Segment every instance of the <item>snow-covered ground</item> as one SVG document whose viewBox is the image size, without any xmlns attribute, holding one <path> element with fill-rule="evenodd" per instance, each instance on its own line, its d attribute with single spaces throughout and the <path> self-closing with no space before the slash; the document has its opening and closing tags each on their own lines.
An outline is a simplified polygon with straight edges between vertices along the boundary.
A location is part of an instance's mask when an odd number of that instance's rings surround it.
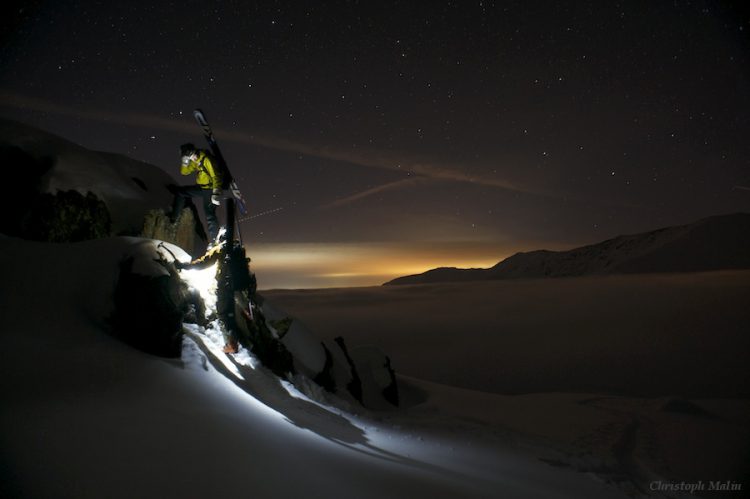
<svg viewBox="0 0 750 499">
<path fill-rule="evenodd" d="M 0 435 L 3 497 L 623 497 L 638 490 L 629 478 L 604 469 L 618 466 L 617 459 L 586 471 L 586 455 L 572 460 L 548 441 L 549 435 L 533 435 L 534 419 L 551 419 L 555 426 L 573 424 L 575 430 L 616 422 L 617 400 L 595 401 L 584 395 L 506 397 L 454 389 L 413 379 L 402 379 L 401 392 L 405 407 L 388 411 L 369 411 L 345 402 L 311 400 L 257 364 L 246 352 L 231 358 L 217 352 L 219 344 L 196 327 L 185 340 L 182 359 L 166 360 L 132 349 L 107 333 L 119 263 L 128 255 L 147 255 L 155 249 L 149 240 L 117 238 L 73 244 L 46 244 L 3 238 L 0 242 L 2 333 Z M 557 415 L 549 411 L 573 407 L 578 412 Z"/>
<path fill-rule="evenodd" d="M 499 428 L 525 444 L 540 444 L 535 453 L 544 460 L 542 449 L 557 449 L 563 456 L 549 461 L 613 479 L 633 480 L 649 494 L 651 483 L 661 480 L 670 483 L 744 479 L 746 493 L 750 444 L 750 371 L 747 360 L 750 349 L 750 271 L 713 272 L 581 277 L 338 289 L 264 291 L 265 296 L 325 339 L 344 333 L 351 343 L 376 343 L 390 355 L 399 373 L 442 385 L 429 393 L 425 405 L 439 406 L 438 413 L 485 423 L 484 430 Z M 464 388 L 451 391 L 445 384 Z"/>
<path fill-rule="evenodd" d="M 310 290 L 263 291 L 264 295 L 306 324 L 314 332 L 325 338 L 343 334 L 359 343 L 374 343 L 390 354 L 401 373 L 439 383 L 495 393 L 596 392 L 644 396 L 743 397 L 750 393 L 750 371 L 747 360 L 750 349 L 750 271 L 732 271 L 506 280 L 479 282 Z"/>
</svg>

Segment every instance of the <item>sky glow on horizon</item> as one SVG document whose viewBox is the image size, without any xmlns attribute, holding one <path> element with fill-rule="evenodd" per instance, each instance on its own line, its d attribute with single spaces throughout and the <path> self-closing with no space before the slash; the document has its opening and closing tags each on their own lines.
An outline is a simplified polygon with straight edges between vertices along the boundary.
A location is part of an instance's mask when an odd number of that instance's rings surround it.
<svg viewBox="0 0 750 499">
<path fill-rule="evenodd" d="M 377 286 L 397 277 L 419 273 L 438 267 L 479 268 L 491 267 L 517 250 L 507 250 L 494 243 L 391 243 L 294 243 L 246 245 L 247 254 L 252 258 L 251 269 L 257 274 L 259 289 L 272 289 L 287 288 L 291 289 L 366 286 Z"/>
<path fill-rule="evenodd" d="M 443 1 L 311 3 L 275 2 L 219 2 L 179 8 L 156 2 L 135 10 L 129 4 L 80 0 L 72 4 L 41 0 L 7 13 L 0 54 L 0 116 L 54 133 L 90 149 L 118 153 L 158 166 L 185 186 L 195 180 L 179 176 L 179 145 L 188 141 L 206 147 L 191 110 L 203 108 L 253 217 L 241 223 L 242 238 L 256 264 L 260 287 L 367 285 L 440 266 L 490 266 L 517 251 L 570 248 L 628 234 L 690 223 L 709 216 L 750 211 L 750 19 L 745 8 L 729 2 L 655 0 L 625 2 Z"/>
</svg>

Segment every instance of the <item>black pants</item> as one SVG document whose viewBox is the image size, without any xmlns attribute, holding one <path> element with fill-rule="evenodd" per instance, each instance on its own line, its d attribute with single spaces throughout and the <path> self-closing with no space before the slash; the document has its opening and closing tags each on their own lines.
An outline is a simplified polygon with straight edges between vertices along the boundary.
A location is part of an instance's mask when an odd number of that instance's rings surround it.
<svg viewBox="0 0 750 499">
<path fill-rule="evenodd" d="M 185 206 L 186 199 L 195 198 L 202 198 L 204 211 L 208 230 L 209 244 L 216 240 L 219 229 L 219 223 L 216 214 L 216 205 L 211 202 L 212 190 L 203 188 L 198 185 L 191 185 L 189 186 L 180 186 L 175 191 L 174 201 L 172 214 L 174 220 L 178 216 Z"/>
</svg>

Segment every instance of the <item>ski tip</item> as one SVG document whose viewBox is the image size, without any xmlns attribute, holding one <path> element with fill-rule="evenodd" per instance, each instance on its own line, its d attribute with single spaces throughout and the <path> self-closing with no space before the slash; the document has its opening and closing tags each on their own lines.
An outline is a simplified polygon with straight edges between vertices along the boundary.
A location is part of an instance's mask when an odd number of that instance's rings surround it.
<svg viewBox="0 0 750 499">
<path fill-rule="evenodd" d="M 199 124 L 201 126 L 205 128 L 208 127 L 208 123 L 201 109 L 198 108 L 193 111 L 193 115 L 195 119 Z"/>
</svg>

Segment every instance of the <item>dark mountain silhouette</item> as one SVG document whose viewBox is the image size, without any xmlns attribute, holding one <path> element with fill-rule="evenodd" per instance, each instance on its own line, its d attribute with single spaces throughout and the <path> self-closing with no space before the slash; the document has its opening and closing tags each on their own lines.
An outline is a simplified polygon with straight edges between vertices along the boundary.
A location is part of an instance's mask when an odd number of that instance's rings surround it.
<svg viewBox="0 0 750 499">
<path fill-rule="evenodd" d="M 737 213 L 706 218 L 687 225 L 664 228 L 640 234 L 619 236 L 602 242 L 565 251 L 555 251 L 541 250 L 518 253 L 487 269 L 437 268 L 424 273 L 397 278 L 384 284 L 391 285 L 524 278 L 562 277 L 630 273 L 687 272 L 750 268 L 750 213 Z"/>
</svg>

